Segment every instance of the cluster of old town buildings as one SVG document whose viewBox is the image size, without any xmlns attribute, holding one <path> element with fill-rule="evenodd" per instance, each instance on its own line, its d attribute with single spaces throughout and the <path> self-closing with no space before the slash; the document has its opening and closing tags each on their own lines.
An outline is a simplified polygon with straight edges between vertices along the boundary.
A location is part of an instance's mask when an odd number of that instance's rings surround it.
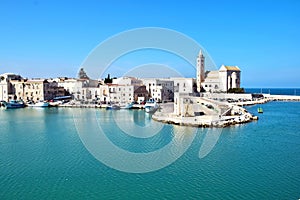
<svg viewBox="0 0 300 200">
<path fill-rule="evenodd" d="M 163 102 L 174 101 L 174 93 L 186 95 L 198 93 L 201 91 L 212 92 L 227 92 L 230 88 L 240 88 L 240 69 L 235 66 L 226 66 L 222 65 L 218 71 L 205 71 L 205 58 L 201 50 L 197 59 L 197 74 L 196 79 L 179 77 L 169 78 L 147 78 L 123 77 L 112 79 L 108 82 L 101 80 L 94 80 L 89 78 L 82 68 L 79 72 L 78 78 L 70 78 L 64 77 L 44 79 L 28 79 L 12 73 L 7 73 L 0 75 L 0 100 L 8 101 L 12 99 L 27 101 L 51 100 L 58 97 L 70 96 L 72 99 L 83 102 L 97 102 L 106 103 L 110 102 L 117 103 L 127 103 L 135 101 L 140 102 L 147 100 L 149 98 L 153 98 L 159 102 Z"/>
<path fill-rule="evenodd" d="M 162 79 L 150 78 L 140 79 L 133 77 L 124 77 L 112 79 L 112 83 L 105 83 L 104 80 L 93 80 L 87 77 L 69 78 L 63 77 L 47 79 L 27 79 L 15 74 L 8 73 L 0 75 L 0 100 L 9 101 L 10 99 L 14 99 L 26 101 L 30 101 L 51 100 L 57 97 L 70 96 L 75 100 L 85 102 L 97 102 L 106 103 L 110 102 L 115 103 L 127 103 L 135 101 L 140 102 L 144 101 L 151 97 L 159 102 L 168 101 L 173 101 L 175 92 L 193 93 L 193 88 L 195 80 L 192 78 L 174 78 Z M 82 68 L 80 72 L 84 72 Z"/>
</svg>

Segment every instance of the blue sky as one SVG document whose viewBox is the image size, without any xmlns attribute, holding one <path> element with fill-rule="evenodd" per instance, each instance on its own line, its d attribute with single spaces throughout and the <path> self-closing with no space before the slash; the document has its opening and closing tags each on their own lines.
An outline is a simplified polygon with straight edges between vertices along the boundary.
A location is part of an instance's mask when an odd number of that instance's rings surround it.
<svg viewBox="0 0 300 200">
<path fill-rule="evenodd" d="M 161 1 L 157 0 L 147 1 L 89 1 L 58 1 L 52 0 L 46 1 L 30 0 L 32 1 L 0 0 L 0 73 L 9 72 L 18 73 L 25 77 L 51 77 L 64 76 L 75 77 L 81 64 L 88 55 L 99 43 L 112 36 L 126 30 L 144 27 L 161 27 L 176 30 L 194 39 L 206 49 L 213 59 L 218 67 L 222 64 L 231 65 L 238 65 L 242 70 L 242 87 L 300 87 L 300 1 L 294 0 L 257 0 L 195 1 Z M 194 71 L 186 69 L 183 62 L 179 65 L 176 58 L 156 51 L 147 57 L 147 50 L 144 56 L 125 56 L 118 60 L 109 72 L 113 75 L 120 75 L 120 68 L 129 68 L 143 63 L 142 57 L 146 58 L 144 62 L 157 62 L 170 65 L 186 77 L 194 77 Z"/>
</svg>

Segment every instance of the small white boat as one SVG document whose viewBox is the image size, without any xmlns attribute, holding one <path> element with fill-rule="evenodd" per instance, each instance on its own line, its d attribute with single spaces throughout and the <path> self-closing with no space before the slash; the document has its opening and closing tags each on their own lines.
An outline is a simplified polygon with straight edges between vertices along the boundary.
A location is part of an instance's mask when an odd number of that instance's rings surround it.
<svg viewBox="0 0 300 200">
<path fill-rule="evenodd" d="M 145 111 L 148 113 L 152 113 L 156 112 L 156 111 L 159 107 L 158 103 L 152 98 L 150 98 L 146 103 L 144 106 Z"/>
<path fill-rule="evenodd" d="M 54 102 L 49 102 L 49 107 L 57 107 L 63 103 L 60 101 L 56 101 Z"/>
<path fill-rule="evenodd" d="M 4 105 L 6 109 L 11 109 L 20 108 L 24 108 L 25 106 L 24 102 L 23 101 L 11 100 L 9 101 L 11 102 L 6 103 L 8 102 L 4 102 Z"/>
<path fill-rule="evenodd" d="M 49 107 L 49 103 L 44 101 L 42 101 L 32 104 L 28 104 L 29 107 Z"/>
</svg>

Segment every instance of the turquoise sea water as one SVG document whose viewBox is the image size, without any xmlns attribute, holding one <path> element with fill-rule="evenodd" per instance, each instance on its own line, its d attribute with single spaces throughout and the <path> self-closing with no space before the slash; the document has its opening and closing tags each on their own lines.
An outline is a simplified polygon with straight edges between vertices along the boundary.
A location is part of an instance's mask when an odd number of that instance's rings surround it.
<svg viewBox="0 0 300 200">
<path fill-rule="evenodd" d="M 245 92 L 248 93 L 261 93 L 275 95 L 300 95 L 300 88 L 245 88 Z"/>
<path fill-rule="evenodd" d="M 45 109 L 35 109 L 29 108 L 14 110 L 0 110 L 0 199 L 300 199 L 300 102 L 271 102 L 263 105 L 264 113 L 259 116 L 256 112 L 257 106 L 248 107 L 249 111 L 258 115 L 260 120 L 251 123 L 224 128 L 217 143 L 209 154 L 201 160 L 198 156 L 199 150 L 205 138 L 209 132 L 205 129 L 199 129 L 190 147 L 178 160 L 166 167 L 153 172 L 137 174 L 118 171 L 103 164 L 92 156 L 83 144 L 75 128 L 74 113 L 82 112 L 82 109 L 53 108 Z M 111 119 L 125 120 L 132 119 L 134 123 L 142 127 L 154 122 L 142 111 L 116 111 L 96 110 L 96 115 L 99 119 L 99 123 L 107 132 L 107 137 L 115 144 L 126 150 L 133 152 L 149 152 L 154 151 L 168 144 L 171 140 L 177 127 L 172 125 L 164 125 L 159 134 L 145 140 L 123 134 L 121 129 Z"/>
</svg>

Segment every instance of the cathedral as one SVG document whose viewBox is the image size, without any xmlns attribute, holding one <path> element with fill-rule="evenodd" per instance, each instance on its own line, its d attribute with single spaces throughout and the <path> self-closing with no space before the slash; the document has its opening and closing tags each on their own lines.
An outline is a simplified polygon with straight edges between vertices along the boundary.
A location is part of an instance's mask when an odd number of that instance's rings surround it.
<svg viewBox="0 0 300 200">
<path fill-rule="evenodd" d="M 240 84 L 241 70 L 237 67 L 239 66 L 228 66 L 222 65 L 219 70 L 213 71 L 205 71 L 205 58 L 202 52 L 202 50 L 201 49 L 197 57 L 197 74 L 196 78 L 197 86 L 197 90 L 198 92 L 202 91 L 211 92 L 226 92 L 230 89 L 235 88 L 240 88 Z"/>
</svg>

